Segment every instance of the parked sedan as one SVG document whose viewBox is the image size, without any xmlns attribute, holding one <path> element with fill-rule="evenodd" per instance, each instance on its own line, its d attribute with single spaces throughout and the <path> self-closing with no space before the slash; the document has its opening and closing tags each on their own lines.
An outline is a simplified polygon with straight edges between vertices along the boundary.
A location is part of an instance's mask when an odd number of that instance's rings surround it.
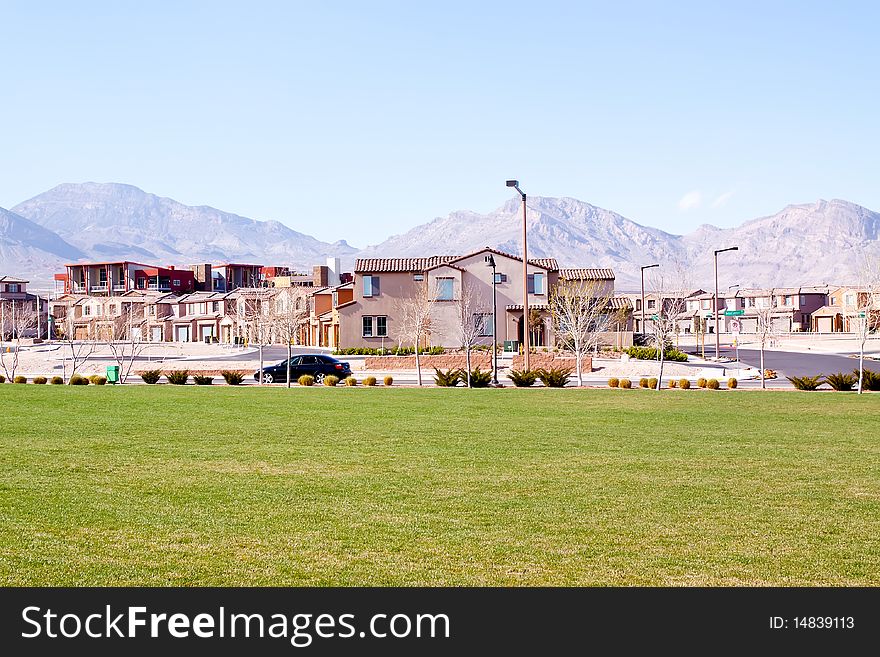
<svg viewBox="0 0 880 657">
<path fill-rule="evenodd" d="M 352 374 L 349 363 L 340 361 L 329 356 L 318 354 L 294 355 L 290 360 L 290 372 L 291 380 L 295 381 L 301 376 L 307 374 L 313 376 L 316 382 L 320 383 L 326 375 L 333 375 L 342 379 Z M 288 361 L 284 360 L 277 364 L 265 367 L 254 374 L 255 380 L 259 381 L 262 373 L 263 382 L 269 384 L 275 382 L 286 382 Z"/>
</svg>

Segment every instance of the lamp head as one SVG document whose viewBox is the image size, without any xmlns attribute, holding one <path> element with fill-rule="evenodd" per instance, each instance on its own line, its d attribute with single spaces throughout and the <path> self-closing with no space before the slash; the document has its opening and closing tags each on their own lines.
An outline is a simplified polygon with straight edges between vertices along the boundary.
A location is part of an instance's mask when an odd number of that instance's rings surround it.
<svg viewBox="0 0 880 657">
<path fill-rule="evenodd" d="M 496 264 L 494 258 L 492 254 L 489 254 L 485 256 L 485 261 L 487 265 L 487 266 L 495 268 Z"/>
<path fill-rule="evenodd" d="M 507 180 L 506 182 L 506 186 L 508 187 L 512 187 L 516 188 L 520 185 L 518 180 Z"/>
</svg>

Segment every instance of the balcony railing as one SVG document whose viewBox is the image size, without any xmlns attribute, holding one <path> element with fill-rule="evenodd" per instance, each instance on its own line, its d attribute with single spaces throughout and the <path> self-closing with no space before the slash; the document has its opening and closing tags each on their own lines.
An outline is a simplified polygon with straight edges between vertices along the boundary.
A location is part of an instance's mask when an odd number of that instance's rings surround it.
<svg viewBox="0 0 880 657">
<path fill-rule="evenodd" d="M 149 284 L 147 289 L 154 291 L 171 291 L 171 286 L 166 284 Z"/>
<path fill-rule="evenodd" d="M 105 292 L 109 289 L 108 288 L 107 284 L 101 284 L 97 285 L 94 285 L 90 286 L 90 292 Z"/>
<path fill-rule="evenodd" d="M 112 288 L 114 292 L 123 292 L 127 289 L 126 288 L 125 284 L 114 284 Z"/>
<path fill-rule="evenodd" d="M 74 284 L 72 289 L 74 293 L 85 293 L 87 290 L 86 285 Z"/>
</svg>

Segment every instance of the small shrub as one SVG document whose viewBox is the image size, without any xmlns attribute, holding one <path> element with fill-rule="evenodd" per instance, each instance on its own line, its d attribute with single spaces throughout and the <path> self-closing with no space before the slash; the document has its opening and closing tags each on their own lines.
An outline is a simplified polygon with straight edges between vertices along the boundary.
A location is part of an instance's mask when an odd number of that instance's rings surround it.
<svg viewBox="0 0 880 657">
<path fill-rule="evenodd" d="M 482 372 L 479 367 L 470 372 L 471 386 L 473 388 L 486 388 L 491 384 L 492 378 L 492 371 Z M 462 379 L 466 382 L 466 375 L 463 375 Z"/>
<path fill-rule="evenodd" d="M 864 369 L 862 376 L 862 389 L 869 391 L 880 391 L 880 373 L 874 372 L 870 370 Z M 856 377 L 856 385 L 858 382 L 858 370 L 853 370 Z"/>
<path fill-rule="evenodd" d="M 23 376 L 19 375 L 18 375 L 13 378 L 13 382 L 16 384 L 27 384 L 27 378 Z"/>
<path fill-rule="evenodd" d="M 623 389 L 631 389 L 632 387 L 632 383 L 629 379 L 625 378 L 621 378 L 619 383 L 619 387 Z"/>
<path fill-rule="evenodd" d="M 840 372 L 834 374 L 826 375 L 824 381 L 826 383 L 835 391 L 850 391 L 857 385 L 858 379 L 857 374 L 847 374 Z"/>
<path fill-rule="evenodd" d="M 736 378 L 732 377 L 727 380 L 727 388 L 730 389 L 736 389 L 738 385 L 738 381 Z"/>
<path fill-rule="evenodd" d="M 339 383 L 339 378 L 333 375 L 329 375 L 324 377 L 323 382 L 323 386 L 334 387 Z"/>
<path fill-rule="evenodd" d="M 389 375 L 384 377 L 383 382 L 385 386 L 392 386 L 393 382 L 393 377 Z"/>
<path fill-rule="evenodd" d="M 358 383 L 357 379 L 353 376 L 349 376 L 344 379 L 344 382 L 347 387 L 353 387 L 358 385 Z"/>
<path fill-rule="evenodd" d="M 89 379 L 78 374 L 73 374 L 69 381 L 69 385 L 79 386 L 80 385 L 89 385 Z"/>
<path fill-rule="evenodd" d="M 205 375 L 194 375 L 193 378 L 195 385 L 212 385 L 213 377 Z"/>
<path fill-rule="evenodd" d="M 240 385 L 245 377 L 241 372 L 225 370 L 220 372 L 225 381 L 229 385 Z"/>
<path fill-rule="evenodd" d="M 367 376 L 369 377 L 365 377 L 363 381 L 363 385 L 372 387 L 376 385 L 376 378 L 372 376 Z"/>
<path fill-rule="evenodd" d="M 657 389 L 658 385 L 658 379 L 653 377 L 652 377 L 648 379 L 648 387 L 651 389 Z"/>
<path fill-rule="evenodd" d="M 141 377 L 143 381 L 147 384 L 156 384 L 159 380 L 161 376 L 161 370 L 149 370 L 141 373 Z"/>
<path fill-rule="evenodd" d="M 43 376 L 38 376 L 33 379 L 33 383 L 39 385 L 45 385 L 47 382 L 47 378 Z"/>
<path fill-rule="evenodd" d="M 559 368 L 545 369 L 540 370 L 538 376 L 544 385 L 548 387 L 560 388 L 565 387 L 574 368 L 557 367 Z"/>
<path fill-rule="evenodd" d="M 700 388 L 706 388 L 708 382 L 706 378 L 701 377 L 697 379 L 697 386 Z"/>
<path fill-rule="evenodd" d="M 685 390 L 690 389 L 691 385 L 690 386 L 690 381 L 686 378 L 681 378 L 678 382 L 678 387 Z"/>
<path fill-rule="evenodd" d="M 818 376 L 786 377 L 794 386 L 798 390 L 813 391 L 818 389 L 822 383 L 822 375 L 816 375 Z"/>
<path fill-rule="evenodd" d="M 639 381 L 639 387 L 642 388 L 648 388 L 649 384 L 649 379 L 645 377 L 641 377 Z"/>
<path fill-rule="evenodd" d="M 608 386 L 611 388 L 615 388 L 619 387 L 620 380 L 619 379 L 615 377 L 611 377 L 608 381 Z"/>
<path fill-rule="evenodd" d="M 656 347 L 636 346 L 632 346 L 623 351 L 632 358 L 643 360 L 659 360 L 659 353 Z M 687 362 L 688 358 L 686 354 L 671 347 L 667 347 L 664 353 L 664 360 L 679 362 Z"/>
<path fill-rule="evenodd" d="M 167 379 L 171 384 L 176 385 L 186 385 L 188 381 L 189 377 L 189 370 L 173 370 L 165 373 Z"/>
<path fill-rule="evenodd" d="M 94 385 L 99 385 L 97 381 L 101 378 L 100 375 L 95 374 L 88 376 L 88 380 Z"/>
<path fill-rule="evenodd" d="M 462 378 L 463 370 L 459 368 L 452 368 L 445 372 L 439 369 L 435 368 L 434 382 L 439 387 L 455 387 Z"/>
<path fill-rule="evenodd" d="M 514 383 L 515 387 L 529 387 L 533 385 L 538 378 L 538 370 L 510 370 L 507 376 Z"/>
<path fill-rule="evenodd" d="M 311 375 L 303 375 L 298 378 L 298 384 L 301 386 L 313 386 L 315 382 L 315 378 Z"/>
<path fill-rule="evenodd" d="M 60 376 L 53 376 L 50 381 L 51 386 L 52 385 L 63 385 L 64 381 L 62 377 Z"/>
<path fill-rule="evenodd" d="M 1 375 L 0 376 L 0 384 L 2 384 L 6 382 L 6 380 L 5 376 Z"/>
<path fill-rule="evenodd" d="M 767 379 L 776 379 L 778 377 L 776 370 L 766 369 L 764 371 L 764 378 Z"/>
<path fill-rule="evenodd" d="M 671 389 L 675 389 L 678 385 L 678 381 L 675 379 L 669 379 L 667 382 L 668 387 Z"/>
<path fill-rule="evenodd" d="M 707 380 L 707 388 L 713 390 L 717 390 L 720 388 L 720 384 L 718 380 L 714 378 Z"/>
</svg>

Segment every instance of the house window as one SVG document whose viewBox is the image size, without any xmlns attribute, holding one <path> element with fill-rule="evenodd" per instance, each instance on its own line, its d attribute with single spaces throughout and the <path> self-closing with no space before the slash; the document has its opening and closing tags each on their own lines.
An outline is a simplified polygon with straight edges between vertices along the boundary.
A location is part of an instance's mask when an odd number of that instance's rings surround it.
<svg viewBox="0 0 880 657">
<path fill-rule="evenodd" d="M 332 295 L 332 306 L 335 307 L 338 305 L 338 291 L 333 291 L 331 297 Z"/>
<path fill-rule="evenodd" d="M 172 282 L 173 286 L 176 287 L 180 287 L 181 283 L 179 279 L 174 279 Z"/>
<path fill-rule="evenodd" d="M 109 306 L 109 314 L 112 316 L 117 314 L 117 307 L 114 303 Z"/>
<path fill-rule="evenodd" d="M 363 337 L 373 337 L 373 316 L 363 316 L 362 321 L 362 333 Z"/>
<path fill-rule="evenodd" d="M 7 284 L 6 287 L 6 291 L 10 293 L 18 293 L 20 292 L 20 288 L 19 284 Z"/>
<path fill-rule="evenodd" d="M 799 303 L 801 306 L 806 305 L 807 301 L 806 300 L 806 296 L 804 295 L 799 295 Z"/>
<path fill-rule="evenodd" d="M 650 309 L 655 309 L 656 305 L 656 301 L 652 299 L 648 299 L 650 300 L 647 300 L 646 305 L 647 309 L 652 310 Z"/>
<path fill-rule="evenodd" d="M 219 312 L 219 302 L 215 301 L 213 302 L 212 303 L 212 312 Z"/>
<path fill-rule="evenodd" d="M 387 337 L 387 316 L 376 316 L 376 335 L 379 337 Z"/>
<path fill-rule="evenodd" d="M 706 299 L 701 301 L 701 305 L 702 309 L 710 309 L 710 299 Z M 652 307 L 649 301 L 649 308 Z"/>
<path fill-rule="evenodd" d="M 423 281 L 424 279 L 424 274 L 420 273 L 418 273 L 413 275 L 413 281 Z"/>
<path fill-rule="evenodd" d="M 480 314 L 475 314 L 474 319 L 477 335 L 481 337 L 491 337 L 493 333 L 492 319 L 494 315 L 482 313 Z"/>
<path fill-rule="evenodd" d="M 528 293 L 540 295 L 544 294 L 544 273 L 536 273 L 534 274 L 529 274 L 527 278 Z"/>
<path fill-rule="evenodd" d="M 136 285 L 137 289 L 145 289 L 146 287 L 146 278 L 142 277 L 138 277 L 136 280 Z"/>
<path fill-rule="evenodd" d="M 84 315 L 87 316 L 91 315 L 91 306 L 87 305 L 85 306 L 84 307 Z"/>
<path fill-rule="evenodd" d="M 503 273 L 496 273 L 495 276 L 495 283 L 498 284 L 502 283 L 506 283 L 508 279 L 507 275 Z"/>
<path fill-rule="evenodd" d="M 363 296 L 366 297 L 379 296 L 379 277 L 375 276 L 363 276 Z"/>
<path fill-rule="evenodd" d="M 454 299 L 454 278 L 437 278 L 437 295 L 436 300 L 445 301 L 450 301 Z"/>
<path fill-rule="evenodd" d="M 152 305 L 148 305 L 146 309 L 147 310 L 147 314 L 150 315 L 155 316 L 156 312 L 156 307 Z"/>
</svg>

